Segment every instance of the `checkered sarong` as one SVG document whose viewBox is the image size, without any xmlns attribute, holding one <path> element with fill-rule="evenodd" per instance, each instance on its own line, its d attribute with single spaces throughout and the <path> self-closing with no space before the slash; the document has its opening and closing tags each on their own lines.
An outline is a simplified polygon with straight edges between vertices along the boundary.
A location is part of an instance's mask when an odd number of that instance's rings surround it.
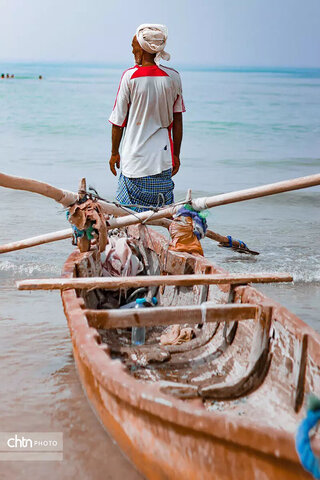
<svg viewBox="0 0 320 480">
<path fill-rule="evenodd" d="M 148 209 L 147 207 L 151 206 L 155 207 L 163 204 L 162 201 L 162 197 L 164 200 L 164 204 L 167 205 L 174 203 L 174 194 L 173 196 L 174 182 L 172 181 L 171 174 L 171 168 L 160 173 L 160 174 L 137 178 L 130 178 L 126 177 L 121 173 L 119 178 L 116 199 L 121 204 L 128 205 L 137 204 L 146 206 L 146 208 L 140 208 L 136 207 L 131 209 L 140 212 Z"/>
</svg>

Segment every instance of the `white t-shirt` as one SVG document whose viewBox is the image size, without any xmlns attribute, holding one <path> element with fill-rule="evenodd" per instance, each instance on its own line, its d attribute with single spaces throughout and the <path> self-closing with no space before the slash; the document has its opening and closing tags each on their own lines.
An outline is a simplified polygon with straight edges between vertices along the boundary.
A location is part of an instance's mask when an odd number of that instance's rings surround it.
<svg viewBox="0 0 320 480">
<path fill-rule="evenodd" d="M 181 78 L 178 72 L 168 67 L 154 65 L 150 66 L 135 66 L 125 71 L 121 78 L 113 110 L 109 119 L 112 124 L 126 128 L 122 145 L 121 158 L 122 174 L 130 178 L 136 178 L 158 174 L 172 167 L 173 163 L 173 145 L 171 135 L 173 119 L 173 113 L 184 112 L 185 110 L 182 94 Z"/>
</svg>

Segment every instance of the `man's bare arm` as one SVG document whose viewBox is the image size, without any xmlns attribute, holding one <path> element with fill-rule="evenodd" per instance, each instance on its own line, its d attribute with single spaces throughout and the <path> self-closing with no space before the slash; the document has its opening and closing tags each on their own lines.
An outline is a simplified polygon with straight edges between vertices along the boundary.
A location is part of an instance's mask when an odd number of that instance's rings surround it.
<svg viewBox="0 0 320 480">
<path fill-rule="evenodd" d="M 120 159 L 119 148 L 123 133 L 123 128 L 119 126 L 115 125 L 112 125 L 112 150 L 111 157 L 109 163 L 110 169 L 112 173 L 116 176 L 117 175 L 116 168 L 120 169 Z"/>
<path fill-rule="evenodd" d="M 180 165 L 180 151 L 183 134 L 183 128 L 182 113 L 174 113 L 173 116 L 173 126 L 172 130 L 173 136 L 173 146 L 174 164 L 172 172 L 172 176 L 173 176 L 179 171 Z"/>
</svg>

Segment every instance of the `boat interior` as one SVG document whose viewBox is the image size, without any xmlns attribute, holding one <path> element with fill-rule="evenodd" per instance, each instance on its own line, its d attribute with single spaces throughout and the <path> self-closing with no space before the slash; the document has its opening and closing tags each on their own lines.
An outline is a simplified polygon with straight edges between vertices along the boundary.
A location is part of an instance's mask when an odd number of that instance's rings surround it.
<svg viewBox="0 0 320 480">
<path fill-rule="evenodd" d="M 125 366 L 127 373 L 142 382 L 158 382 L 163 393 L 203 406 L 205 410 L 223 414 L 226 409 L 229 415 L 249 417 L 266 425 L 293 432 L 297 424 L 297 417 L 303 417 L 303 406 L 309 391 L 320 396 L 320 356 L 319 339 L 311 336 L 309 327 L 282 306 L 266 297 L 251 285 L 204 285 L 145 287 L 116 290 L 93 289 L 89 290 L 76 290 L 90 326 L 97 330 L 97 342 L 108 345 L 107 355 L 122 362 Z M 136 246 L 136 251 L 144 267 L 143 275 L 221 274 L 225 272 L 202 257 L 168 250 L 167 239 L 152 229 L 141 225 L 128 228 L 128 234 Z M 75 266 L 74 277 L 102 276 L 100 253 L 94 250 L 82 256 Z M 157 297 L 157 305 L 141 309 L 118 308 L 144 296 Z M 178 332 L 185 328 L 189 334 L 186 341 L 162 342 L 172 331 L 172 325 L 178 326 Z M 132 327 L 145 327 L 145 343 L 141 345 L 131 345 Z M 320 436 L 316 434 L 318 444 Z"/>
</svg>

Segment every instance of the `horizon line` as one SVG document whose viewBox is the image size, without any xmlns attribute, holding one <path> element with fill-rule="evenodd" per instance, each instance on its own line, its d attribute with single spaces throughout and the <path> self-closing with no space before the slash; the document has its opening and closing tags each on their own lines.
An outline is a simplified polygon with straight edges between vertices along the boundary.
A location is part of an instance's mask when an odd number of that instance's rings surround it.
<svg viewBox="0 0 320 480">
<path fill-rule="evenodd" d="M 253 69 L 268 70 L 272 69 L 289 70 L 320 70 L 320 66 L 288 65 L 248 64 L 211 64 L 195 63 L 193 64 L 185 62 L 177 62 L 176 64 L 183 68 L 215 69 Z M 73 60 L 43 60 L 39 59 L 35 60 L 25 59 L 0 59 L 0 68 L 2 63 L 5 64 L 22 64 L 26 65 L 33 64 L 58 65 L 68 65 L 73 66 L 77 65 L 98 66 L 102 66 L 118 68 L 122 68 L 127 66 L 128 62 L 115 62 L 99 60 L 94 61 L 92 60 L 81 60 L 77 61 Z M 164 65 L 166 66 L 167 61 Z"/>
</svg>

